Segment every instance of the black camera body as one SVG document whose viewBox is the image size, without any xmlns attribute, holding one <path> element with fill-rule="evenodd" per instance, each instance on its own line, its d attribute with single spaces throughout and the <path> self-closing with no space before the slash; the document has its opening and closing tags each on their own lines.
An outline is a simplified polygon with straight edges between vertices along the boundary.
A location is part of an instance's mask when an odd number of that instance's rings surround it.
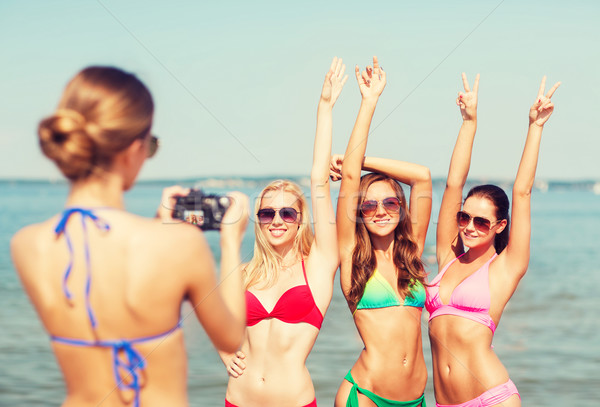
<svg viewBox="0 0 600 407">
<path fill-rule="evenodd" d="M 195 225 L 204 230 L 220 230 L 222 220 L 225 213 L 231 204 L 229 197 L 221 195 L 211 194 L 206 194 L 202 191 L 192 189 L 188 195 L 177 197 L 175 207 L 173 213 L 173 218 L 182 220 Z"/>
</svg>

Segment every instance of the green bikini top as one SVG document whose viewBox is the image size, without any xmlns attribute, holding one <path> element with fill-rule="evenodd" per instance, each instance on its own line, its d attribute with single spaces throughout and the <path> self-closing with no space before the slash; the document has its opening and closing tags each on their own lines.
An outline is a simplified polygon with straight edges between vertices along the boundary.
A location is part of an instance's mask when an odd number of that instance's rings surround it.
<svg viewBox="0 0 600 407">
<path fill-rule="evenodd" d="M 418 281 L 414 282 L 410 288 L 410 294 L 402 301 L 397 295 L 395 291 L 385 278 L 376 270 L 375 270 L 370 278 L 366 283 L 363 295 L 358 303 L 355 311 L 361 309 L 367 309 L 382 308 L 398 306 L 402 306 L 423 307 L 426 299 L 426 294 L 424 286 Z"/>
</svg>

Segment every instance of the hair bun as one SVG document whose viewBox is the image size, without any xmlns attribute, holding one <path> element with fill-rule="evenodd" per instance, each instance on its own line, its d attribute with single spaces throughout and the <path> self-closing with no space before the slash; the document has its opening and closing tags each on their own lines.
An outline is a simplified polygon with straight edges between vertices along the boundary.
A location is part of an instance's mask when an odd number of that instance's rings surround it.
<svg viewBox="0 0 600 407">
<path fill-rule="evenodd" d="M 86 118 L 78 112 L 70 109 L 58 109 L 54 115 L 43 120 L 39 125 L 38 134 L 41 148 L 44 154 L 56 163 L 59 168 L 67 178 L 74 180 L 88 176 L 92 171 L 94 167 L 96 148 L 95 144 L 86 131 Z"/>
</svg>

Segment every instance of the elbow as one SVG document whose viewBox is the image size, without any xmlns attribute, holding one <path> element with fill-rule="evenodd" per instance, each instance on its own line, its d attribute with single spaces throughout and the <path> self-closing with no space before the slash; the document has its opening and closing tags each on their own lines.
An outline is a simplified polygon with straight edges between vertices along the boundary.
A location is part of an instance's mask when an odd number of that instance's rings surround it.
<svg viewBox="0 0 600 407">
<path fill-rule="evenodd" d="M 518 199 L 530 199 L 531 194 L 532 190 L 532 186 L 530 185 L 522 185 L 515 183 L 513 187 L 512 196 L 513 194 L 513 199 L 517 198 Z"/>
<path fill-rule="evenodd" d="M 223 352 L 230 353 L 234 353 L 241 348 L 245 337 L 245 324 L 239 323 L 235 329 L 230 329 L 227 334 L 223 341 L 219 344 L 218 349 Z"/>
<path fill-rule="evenodd" d="M 311 185 L 312 187 L 321 188 L 325 187 L 329 185 L 329 173 L 325 174 L 321 173 L 317 174 L 313 173 L 311 175 Z"/>
</svg>

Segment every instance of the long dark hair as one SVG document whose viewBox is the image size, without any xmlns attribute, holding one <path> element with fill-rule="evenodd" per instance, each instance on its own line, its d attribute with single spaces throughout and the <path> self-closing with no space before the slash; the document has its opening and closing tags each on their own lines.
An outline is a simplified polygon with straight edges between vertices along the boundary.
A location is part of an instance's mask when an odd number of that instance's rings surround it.
<svg viewBox="0 0 600 407">
<path fill-rule="evenodd" d="M 398 290 L 404 297 L 411 296 L 410 287 L 417 281 L 424 285 L 425 275 L 424 265 L 418 254 L 418 246 L 413 236 L 411 219 L 408 212 L 404 193 L 399 183 L 387 176 L 379 173 L 365 174 L 361 179 L 358 192 L 360 196 L 356 210 L 356 222 L 355 231 L 356 241 L 352 256 L 352 265 L 351 286 L 347 300 L 351 308 L 355 308 L 363 295 L 366 284 L 376 268 L 376 259 L 370 236 L 364 222 L 360 208 L 369 186 L 376 182 L 383 181 L 389 183 L 401 203 L 400 220 L 394 232 L 393 262 L 398 272 Z"/>
<path fill-rule="evenodd" d="M 504 190 L 497 186 L 489 184 L 472 187 L 465 200 L 473 196 L 487 199 L 494 204 L 496 211 L 495 215 L 498 221 L 505 219 L 507 223 L 503 231 L 495 236 L 494 245 L 497 254 L 500 254 L 508 244 L 510 219 L 509 214 L 509 200 L 507 195 Z"/>
</svg>

